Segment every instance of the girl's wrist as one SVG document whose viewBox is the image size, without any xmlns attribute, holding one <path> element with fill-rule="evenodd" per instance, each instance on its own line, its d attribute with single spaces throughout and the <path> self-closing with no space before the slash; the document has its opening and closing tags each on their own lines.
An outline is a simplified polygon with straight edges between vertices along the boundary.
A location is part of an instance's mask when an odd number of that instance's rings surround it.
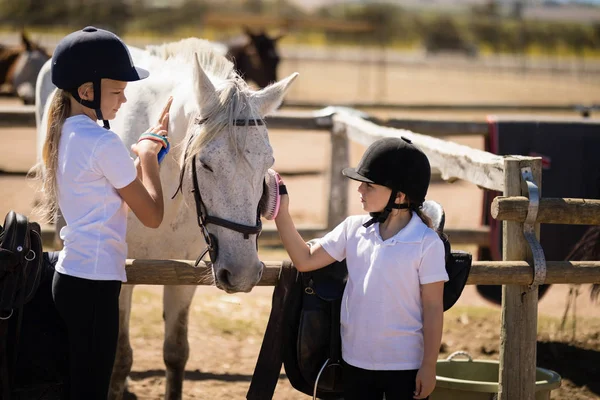
<svg viewBox="0 0 600 400">
<path fill-rule="evenodd" d="M 138 152 L 138 154 L 140 161 L 144 161 L 147 159 L 152 159 L 152 158 L 156 159 L 157 155 L 157 153 L 151 150 L 142 150 Z"/>
</svg>

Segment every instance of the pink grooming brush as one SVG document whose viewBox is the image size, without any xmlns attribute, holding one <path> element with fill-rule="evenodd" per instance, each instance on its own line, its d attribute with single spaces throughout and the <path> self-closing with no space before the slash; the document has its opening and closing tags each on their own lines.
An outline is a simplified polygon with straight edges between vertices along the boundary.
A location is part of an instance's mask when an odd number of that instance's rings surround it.
<svg viewBox="0 0 600 400">
<path fill-rule="evenodd" d="M 284 185 L 282 184 L 280 175 L 275 171 L 269 168 L 265 176 L 265 185 L 259 205 L 261 211 L 261 215 L 268 220 L 274 220 L 279 211 L 281 194 L 286 194 L 287 192 Z"/>
</svg>

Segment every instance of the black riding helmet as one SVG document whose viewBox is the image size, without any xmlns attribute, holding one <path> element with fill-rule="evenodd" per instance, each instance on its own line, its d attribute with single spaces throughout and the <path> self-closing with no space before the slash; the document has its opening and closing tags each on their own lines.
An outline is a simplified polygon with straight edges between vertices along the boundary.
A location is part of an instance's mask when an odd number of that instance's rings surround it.
<svg viewBox="0 0 600 400">
<path fill-rule="evenodd" d="M 376 141 L 369 146 L 363 155 L 356 168 L 346 168 L 342 171 L 343 175 L 358 181 L 385 186 L 393 190 L 384 211 L 369 213 L 373 218 L 363 225 L 367 227 L 376 222 L 384 222 L 393 208 L 399 209 L 408 208 L 416 210 L 422 206 L 426 196 L 431 176 L 431 170 L 429 161 L 424 153 L 407 138 L 388 137 Z M 405 193 L 410 200 L 410 204 L 394 204 L 398 192 Z"/>
<path fill-rule="evenodd" d="M 95 110 L 98 119 L 104 121 L 104 128 L 109 128 L 108 121 L 103 118 L 100 108 L 101 87 L 100 82 L 104 78 L 127 82 L 140 80 L 149 76 L 149 72 L 143 69 L 134 66 L 127 47 L 119 37 L 111 32 L 90 26 L 72 33 L 61 39 L 53 54 L 51 69 L 52 81 L 55 86 L 68 92 L 81 104 Z M 94 96 L 93 102 L 81 99 L 77 92 L 78 87 L 87 82 L 93 82 Z"/>
</svg>

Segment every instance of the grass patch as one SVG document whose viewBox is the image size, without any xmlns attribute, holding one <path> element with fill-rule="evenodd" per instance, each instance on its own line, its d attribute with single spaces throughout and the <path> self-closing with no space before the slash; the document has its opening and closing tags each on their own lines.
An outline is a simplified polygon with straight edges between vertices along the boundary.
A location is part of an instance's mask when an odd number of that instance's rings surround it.
<svg viewBox="0 0 600 400">
<path fill-rule="evenodd" d="M 133 293 L 131 314 L 130 321 L 130 333 L 132 337 L 137 336 L 146 339 L 161 337 L 164 333 L 164 328 L 162 300 L 162 287 L 156 287 L 139 285 L 135 288 Z"/>
</svg>

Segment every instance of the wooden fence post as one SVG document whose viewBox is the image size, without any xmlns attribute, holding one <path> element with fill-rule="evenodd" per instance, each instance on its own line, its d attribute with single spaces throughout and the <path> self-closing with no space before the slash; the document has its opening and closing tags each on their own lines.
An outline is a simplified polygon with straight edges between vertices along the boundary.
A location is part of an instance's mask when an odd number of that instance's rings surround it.
<svg viewBox="0 0 600 400">
<path fill-rule="evenodd" d="M 334 228 L 346 218 L 348 210 L 348 178 L 344 177 L 340 171 L 349 166 L 349 141 L 346 132 L 345 124 L 334 122 L 330 132 L 331 144 L 331 158 L 329 171 L 330 179 L 330 185 L 327 222 L 327 229 L 330 230 Z"/>
<path fill-rule="evenodd" d="M 535 400 L 537 325 L 538 289 L 529 290 L 528 286 L 512 285 L 503 285 L 502 290 L 502 316 L 500 342 L 499 400 Z M 505 169 L 504 196 L 519 196 L 528 194 L 522 192 L 521 180 L 521 167 L 531 167 L 534 181 L 538 187 L 541 198 L 541 160 L 521 157 L 505 157 Z M 532 254 L 523 233 L 523 223 L 504 220 L 503 225 L 503 261 L 520 260 L 527 260 L 533 266 Z M 537 224 L 536 235 L 539 241 L 539 224 Z"/>
</svg>

